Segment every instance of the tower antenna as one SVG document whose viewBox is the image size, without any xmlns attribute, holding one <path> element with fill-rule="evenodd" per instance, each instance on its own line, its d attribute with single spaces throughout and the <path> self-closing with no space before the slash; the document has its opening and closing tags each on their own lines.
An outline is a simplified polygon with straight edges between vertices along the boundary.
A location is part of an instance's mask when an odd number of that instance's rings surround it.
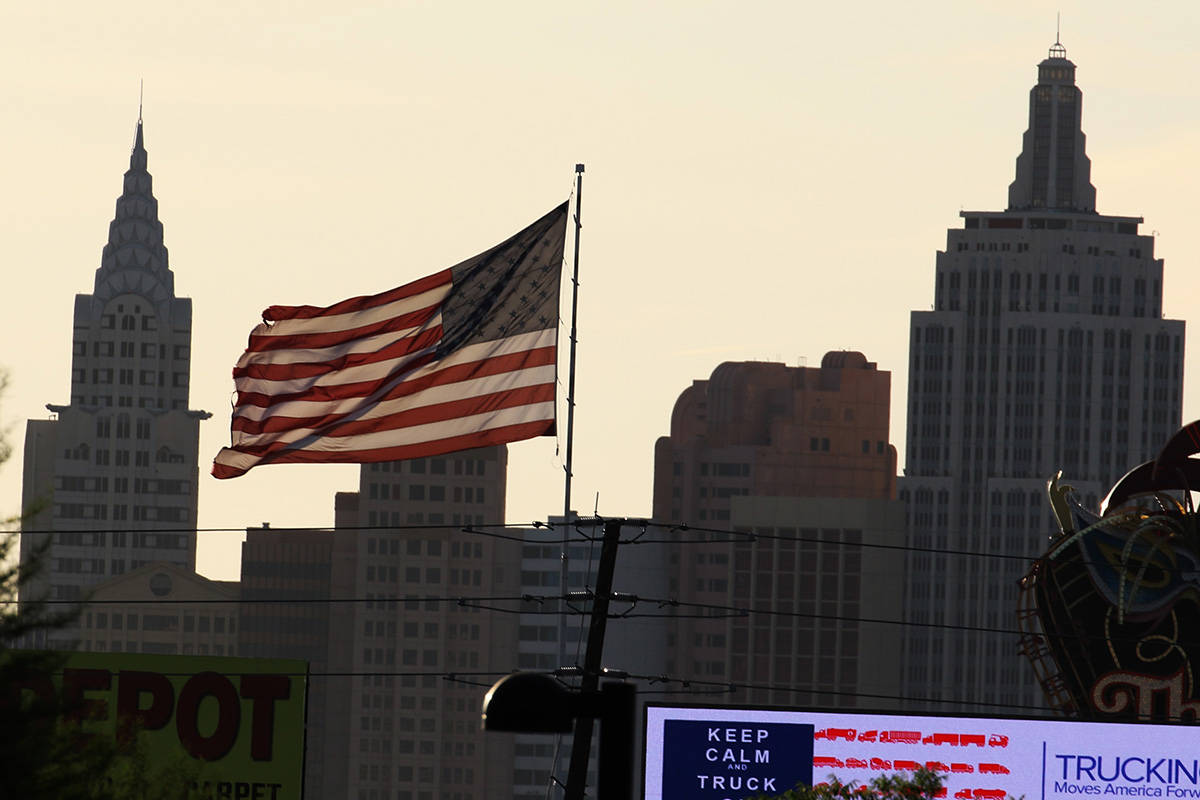
<svg viewBox="0 0 1200 800">
<path fill-rule="evenodd" d="M 1056 12 L 1056 44 L 1061 45 L 1061 12 Z"/>
<path fill-rule="evenodd" d="M 144 79 L 140 78 L 139 81 L 139 108 L 138 123 L 141 124 L 142 122 L 143 93 L 144 89 Z"/>
</svg>

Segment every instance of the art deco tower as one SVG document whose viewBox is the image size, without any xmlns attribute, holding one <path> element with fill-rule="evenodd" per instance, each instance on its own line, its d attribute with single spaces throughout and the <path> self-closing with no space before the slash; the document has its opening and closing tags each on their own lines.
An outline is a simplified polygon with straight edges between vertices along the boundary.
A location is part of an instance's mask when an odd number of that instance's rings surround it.
<svg viewBox="0 0 1200 800">
<path fill-rule="evenodd" d="M 1045 493 L 1046 479 L 1059 469 L 1092 508 L 1117 477 L 1155 453 L 1180 424 L 1184 322 L 1162 319 L 1163 261 L 1154 257 L 1154 238 L 1138 233 L 1142 217 L 1098 215 L 1081 125 L 1081 93 L 1075 85 L 1075 67 L 1058 42 L 1038 66 L 1038 80 L 1030 95 L 1029 123 L 1005 211 L 962 211 L 963 228 L 948 230 L 946 251 L 937 252 L 934 310 L 911 313 L 906 471 L 899 490 L 908 511 L 909 561 L 906 607 L 905 696 L 950 701 L 928 707 L 944 711 L 1017 712 L 1044 706 L 1029 665 L 1018 652 L 1016 629 L 1017 582 L 1055 531 Z M 990 557 L 958 555 L 954 551 L 986 552 Z M 999 703 L 1010 707 L 971 707 L 970 703 Z"/>
<path fill-rule="evenodd" d="M 199 421 L 210 415 L 188 409 L 192 301 L 176 296 L 144 147 L 142 122 L 139 117 L 132 151 L 92 294 L 76 294 L 72 343 L 70 404 L 48 405 L 52 418 L 28 421 L 24 451 L 23 508 L 38 511 L 23 521 L 22 560 L 50 535 L 47 567 L 26 595 L 72 600 L 84 597 L 89 586 L 152 561 L 164 561 L 195 569 Z"/>
</svg>

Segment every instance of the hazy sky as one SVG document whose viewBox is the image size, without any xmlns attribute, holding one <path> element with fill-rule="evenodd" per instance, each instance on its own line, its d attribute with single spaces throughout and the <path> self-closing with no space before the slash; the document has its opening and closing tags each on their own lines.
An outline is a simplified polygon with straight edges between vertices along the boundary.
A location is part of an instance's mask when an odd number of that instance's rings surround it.
<svg viewBox="0 0 1200 800">
<path fill-rule="evenodd" d="M 274 465 L 222 483 L 207 475 L 212 456 L 227 440 L 232 367 L 262 309 L 271 304 L 321 304 L 390 288 L 457 262 L 502 240 L 568 196 L 575 162 L 585 162 L 575 507 L 608 515 L 649 515 L 654 439 L 666 433 L 677 394 L 725 360 L 819 361 L 826 350 L 858 349 L 892 373 L 892 439 L 903 454 L 908 312 L 931 307 L 934 254 L 963 209 L 1003 209 L 1027 117 L 1028 93 L 1062 10 L 1062 37 L 1084 93 L 1083 119 L 1100 213 L 1142 215 L 1166 264 L 1165 316 L 1186 319 L 1200 290 L 1200 227 L 1195 224 L 1199 98 L 1196 3 L 1037 2 L 837 3 L 756 2 L 456 3 L 213 2 L 184 5 L 131 0 L 115 5 L 71 1 L 7 6 L 0 38 L 0 112 L 6 147 L 0 227 L 5 247 L 0 363 L 11 377 L 0 411 L 16 453 L 0 473 L 0 512 L 18 507 L 24 419 L 46 416 L 45 403 L 68 403 L 72 295 L 90 292 L 132 142 L 140 79 L 145 79 L 145 139 L 178 294 L 194 301 L 191 406 L 215 413 L 201 428 L 200 527 L 331 525 L 334 492 L 357 488 L 357 466 Z M 527 522 L 561 512 L 563 470 L 557 442 L 546 439 L 510 445 L 508 520 Z M 201 533 L 198 568 L 213 578 L 237 577 L 238 534 Z M 1200 396 L 1188 392 L 1184 418 L 1200 417 Z M 1189 357 L 1185 387 L 1195 386 L 1197 361 Z"/>
</svg>

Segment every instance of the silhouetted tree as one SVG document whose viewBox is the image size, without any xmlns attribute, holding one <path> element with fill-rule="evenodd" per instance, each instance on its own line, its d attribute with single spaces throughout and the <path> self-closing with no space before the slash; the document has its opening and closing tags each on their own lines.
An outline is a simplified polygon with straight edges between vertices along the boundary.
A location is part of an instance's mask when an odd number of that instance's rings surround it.
<svg viewBox="0 0 1200 800">
<path fill-rule="evenodd" d="M 943 785 L 941 776 L 930 770 L 921 767 L 910 776 L 902 774 L 877 776 L 864 785 L 853 782 L 842 783 L 836 776 L 830 775 L 826 782 L 810 786 L 800 785 L 777 796 L 760 796 L 751 800 L 932 800 Z"/>
</svg>

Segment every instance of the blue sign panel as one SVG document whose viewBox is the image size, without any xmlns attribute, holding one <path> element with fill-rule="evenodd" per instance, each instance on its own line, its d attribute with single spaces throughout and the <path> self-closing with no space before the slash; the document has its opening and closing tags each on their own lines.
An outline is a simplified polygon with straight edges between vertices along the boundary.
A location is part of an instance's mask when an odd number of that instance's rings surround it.
<svg viewBox="0 0 1200 800">
<path fill-rule="evenodd" d="M 801 782 L 812 784 L 814 726 L 810 724 L 776 723 L 742 723 L 722 721 L 666 720 L 664 731 L 662 800 L 742 800 L 752 796 L 781 794 Z"/>
</svg>

